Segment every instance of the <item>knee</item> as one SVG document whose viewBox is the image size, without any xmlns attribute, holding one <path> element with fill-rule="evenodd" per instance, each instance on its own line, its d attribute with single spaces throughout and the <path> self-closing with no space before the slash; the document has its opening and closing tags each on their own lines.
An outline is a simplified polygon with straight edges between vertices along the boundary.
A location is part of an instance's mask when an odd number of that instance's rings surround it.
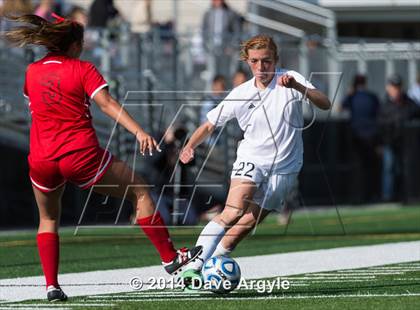
<svg viewBox="0 0 420 310">
<path fill-rule="evenodd" d="M 234 225 L 246 212 L 249 205 L 250 201 L 247 195 L 243 195 L 241 200 L 236 203 L 228 202 L 226 203 L 225 207 L 222 212 L 220 217 L 221 221 L 227 225 Z"/>
<path fill-rule="evenodd" d="M 238 208 L 230 207 L 227 205 L 220 215 L 220 220 L 224 225 L 229 226 L 236 224 L 243 215 L 243 210 Z"/>
<path fill-rule="evenodd" d="M 240 225 L 243 227 L 244 232 L 248 233 L 253 229 L 254 229 L 257 224 L 257 220 L 254 218 L 252 218 L 245 221 L 244 225 Z"/>
<path fill-rule="evenodd" d="M 136 213 L 136 217 L 145 216 L 145 214 L 149 215 L 149 213 L 153 214 L 155 207 L 154 202 L 152 197 L 150 193 L 147 189 L 143 188 L 142 189 L 138 189 L 134 190 L 131 194 L 128 195 L 128 199 L 132 204 Z"/>
<path fill-rule="evenodd" d="M 127 199 L 131 202 L 136 205 L 137 204 L 140 202 L 146 201 L 150 198 L 151 200 L 149 191 L 146 188 L 134 187 L 130 189 L 127 194 Z"/>
</svg>

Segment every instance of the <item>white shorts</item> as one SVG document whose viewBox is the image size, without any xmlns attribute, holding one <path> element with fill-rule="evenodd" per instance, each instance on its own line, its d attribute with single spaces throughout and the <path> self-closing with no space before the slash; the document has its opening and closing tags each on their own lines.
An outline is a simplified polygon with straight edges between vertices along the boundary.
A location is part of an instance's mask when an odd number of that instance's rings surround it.
<svg viewBox="0 0 420 310">
<path fill-rule="evenodd" d="M 270 173 L 270 169 L 266 169 L 251 162 L 238 158 L 233 165 L 231 176 L 231 179 L 238 178 L 256 183 L 257 189 L 252 200 L 262 208 L 268 210 L 275 210 L 280 211 L 282 208 L 287 197 L 298 185 L 298 173 L 282 174 L 278 174 Z"/>
</svg>

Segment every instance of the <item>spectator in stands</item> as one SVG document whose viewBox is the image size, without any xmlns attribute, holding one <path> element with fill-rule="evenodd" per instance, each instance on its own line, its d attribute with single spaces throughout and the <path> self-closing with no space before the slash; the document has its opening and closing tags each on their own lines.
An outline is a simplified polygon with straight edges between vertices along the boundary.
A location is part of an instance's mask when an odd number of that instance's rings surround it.
<svg viewBox="0 0 420 310">
<path fill-rule="evenodd" d="M 86 29 L 89 23 L 88 16 L 86 10 L 81 7 L 74 5 L 76 6 L 72 6 L 67 15 L 67 18 L 71 20 L 75 21 L 79 23 L 85 27 L 84 44 L 84 51 L 97 50 L 103 51 L 102 50 L 94 44 L 98 41 L 99 35 L 96 31 L 89 28 Z"/>
<path fill-rule="evenodd" d="M 78 6 L 73 6 L 68 14 L 68 18 L 79 23 L 85 27 L 88 25 L 88 17 L 86 11 L 82 8 Z"/>
<path fill-rule="evenodd" d="M 206 96 L 202 104 L 200 112 L 200 122 L 202 123 L 207 120 L 207 113 L 217 106 L 224 98 L 226 94 L 226 78 L 222 75 L 218 74 L 213 78 L 212 83 L 212 93 Z M 223 206 L 221 202 L 217 200 L 213 200 L 211 206 L 198 210 L 201 214 L 201 220 L 209 221 L 222 210 Z M 220 130 L 216 129 L 217 130 L 212 136 L 212 138 L 208 138 L 205 142 L 202 147 L 208 147 L 208 145 L 212 144 L 212 139 L 218 135 L 219 131 Z M 223 143 L 220 138 L 216 143 Z M 219 150 L 215 150 L 212 152 L 216 152 Z"/>
<path fill-rule="evenodd" d="M 378 198 L 379 192 L 379 170 L 380 172 L 379 157 L 377 151 L 377 117 L 380 106 L 379 98 L 373 93 L 366 89 L 367 80 L 365 75 L 358 74 L 354 78 L 352 90 L 350 94 L 345 98 L 341 108 L 350 111 L 350 122 L 352 133 L 352 144 L 357 162 L 359 167 L 357 175 L 357 182 L 355 182 L 360 188 L 362 202 L 368 202 Z"/>
<path fill-rule="evenodd" d="M 210 94 L 205 97 L 201 107 L 200 116 L 200 121 L 203 122 L 208 119 L 207 118 L 207 113 L 215 107 L 218 103 L 222 101 L 225 95 L 226 87 L 226 80 L 224 76 L 218 74 L 213 78 L 212 85 L 211 94 Z"/>
<path fill-rule="evenodd" d="M 94 27 L 102 28 L 106 28 L 109 22 L 114 19 L 120 16 L 119 12 L 114 5 L 113 0 L 94 0 L 90 7 L 89 12 L 89 26 Z"/>
<path fill-rule="evenodd" d="M 408 96 L 418 105 L 420 106 L 420 70 L 417 75 L 417 77 L 416 84 L 411 87 L 408 92 Z"/>
<path fill-rule="evenodd" d="M 246 82 L 249 78 L 248 79 L 248 74 L 242 69 L 238 69 L 234 74 L 232 80 L 232 88 L 234 88 Z M 243 132 L 238 123 L 235 119 L 228 129 L 229 129 L 229 135 L 235 139 L 238 142 L 243 139 Z"/>
<path fill-rule="evenodd" d="M 229 7 L 224 0 L 212 0 L 212 5 L 206 12 L 203 19 L 202 28 L 202 32 L 204 40 L 208 45 L 207 47 L 214 46 L 215 48 L 219 48 L 223 46 L 226 41 L 232 40 L 232 37 L 239 34 L 241 27 L 240 16 Z"/>
<path fill-rule="evenodd" d="M 245 71 L 241 69 L 238 69 L 233 76 L 232 80 L 232 84 L 233 88 L 234 88 L 240 85 L 248 80 L 248 77 Z"/>
<path fill-rule="evenodd" d="M 157 207 L 165 222 L 175 224 L 184 224 L 191 225 L 196 224 L 197 220 L 196 210 L 192 207 L 187 214 L 187 208 L 191 198 L 191 186 L 184 186 L 189 184 L 189 169 L 194 163 L 190 165 L 180 165 L 178 162 L 178 156 L 179 150 L 185 142 L 187 131 L 185 127 L 181 124 L 176 124 L 168 128 L 165 133 L 161 135 L 163 139 L 161 146 L 162 151 L 151 158 L 154 167 L 157 174 L 153 183 L 153 193 L 156 197 Z M 173 223 L 171 214 L 175 211 L 179 212 L 178 223 Z M 178 205 L 179 210 L 173 210 L 176 202 Z"/>
<path fill-rule="evenodd" d="M 36 8 L 34 12 L 34 14 L 45 19 L 49 21 L 51 21 L 54 19 L 51 17 L 51 13 L 56 11 L 54 5 L 54 0 L 41 0 L 39 4 Z M 56 12 L 59 13 L 61 12 Z"/>
<path fill-rule="evenodd" d="M 211 6 L 205 13 L 201 28 L 204 46 L 205 49 L 211 57 L 208 57 L 208 67 L 212 73 L 220 73 L 226 76 L 230 76 L 232 72 L 231 68 L 233 52 L 232 46 L 236 46 L 239 42 L 241 30 L 241 16 L 235 12 L 228 6 L 224 0 L 211 0 Z"/>
<path fill-rule="evenodd" d="M 121 67 L 121 56 L 119 53 L 119 38 L 122 33 L 120 28 L 122 20 L 120 13 L 114 5 L 114 0 L 94 0 L 89 8 L 88 19 L 88 26 L 89 26 L 87 34 L 88 43 L 94 45 L 102 40 L 106 41 L 108 45 L 105 49 L 102 44 L 97 44 L 92 50 L 93 58 L 101 59 L 105 53 L 111 60 L 111 66 Z M 108 32 L 104 32 L 105 28 Z"/>
<path fill-rule="evenodd" d="M 400 190 L 403 179 L 401 179 L 403 166 L 404 127 L 407 122 L 420 116 L 420 107 L 415 104 L 407 95 L 403 90 L 403 83 L 402 79 L 399 75 L 395 74 L 388 79 L 386 90 L 386 98 L 384 103 L 381 108 L 378 120 L 380 128 L 381 140 L 383 145 L 382 152 L 383 165 L 382 166 L 382 197 L 385 201 L 402 199 Z"/>
</svg>

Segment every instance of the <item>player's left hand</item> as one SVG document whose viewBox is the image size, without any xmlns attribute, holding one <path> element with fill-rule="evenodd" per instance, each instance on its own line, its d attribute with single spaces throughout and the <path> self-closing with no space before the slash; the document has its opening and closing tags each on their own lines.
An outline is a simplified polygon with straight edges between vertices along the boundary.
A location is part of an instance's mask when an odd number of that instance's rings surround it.
<svg viewBox="0 0 420 310">
<path fill-rule="evenodd" d="M 277 78 L 277 84 L 284 87 L 289 88 L 296 88 L 297 84 L 297 82 L 293 76 L 285 74 L 283 74 Z"/>
</svg>

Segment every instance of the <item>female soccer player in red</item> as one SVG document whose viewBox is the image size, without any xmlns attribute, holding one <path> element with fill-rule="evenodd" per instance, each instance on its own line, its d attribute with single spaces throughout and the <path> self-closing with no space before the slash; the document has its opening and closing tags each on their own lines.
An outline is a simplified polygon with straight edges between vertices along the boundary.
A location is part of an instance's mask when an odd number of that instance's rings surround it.
<svg viewBox="0 0 420 310">
<path fill-rule="evenodd" d="M 127 190 L 127 197 L 136 209 L 137 222 L 160 254 L 165 270 L 171 274 L 175 274 L 187 263 L 193 260 L 201 251 L 201 247 L 196 247 L 190 250 L 184 248 L 176 251 L 172 243 L 167 229 L 160 216 L 159 212 L 155 212 L 155 206 L 143 180 L 137 176 L 133 177 L 132 169 L 100 147 L 92 125 L 89 99 L 93 99 L 103 112 L 124 127 L 135 136 L 139 143 L 142 154 L 159 150 L 157 144 L 108 92 L 106 82 L 93 64 L 79 59 L 83 45 L 84 27 L 76 22 L 55 15 L 56 21 L 51 23 L 40 17 L 33 15 L 24 15 L 10 19 L 24 24 L 7 32 L 5 37 L 11 42 L 20 47 L 30 44 L 45 46 L 49 52 L 45 57 L 29 65 L 26 72 L 24 95 L 28 98 L 32 121 L 30 136 L 30 152 L 28 159 L 30 170 L 30 177 L 39 211 L 40 219 L 37 242 L 41 262 L 46 280 L 47 290 L 47 298 L 51 301 L 67 299 L 58 282 L 59 244 L 58 228 L 60 219 L 61 199 L 66 183 L 71 182 L 84 189 L 97 185 L 120 185 L 116 187 L 93 187 L 98 193 L 122 198 Z"/>
</svg>

